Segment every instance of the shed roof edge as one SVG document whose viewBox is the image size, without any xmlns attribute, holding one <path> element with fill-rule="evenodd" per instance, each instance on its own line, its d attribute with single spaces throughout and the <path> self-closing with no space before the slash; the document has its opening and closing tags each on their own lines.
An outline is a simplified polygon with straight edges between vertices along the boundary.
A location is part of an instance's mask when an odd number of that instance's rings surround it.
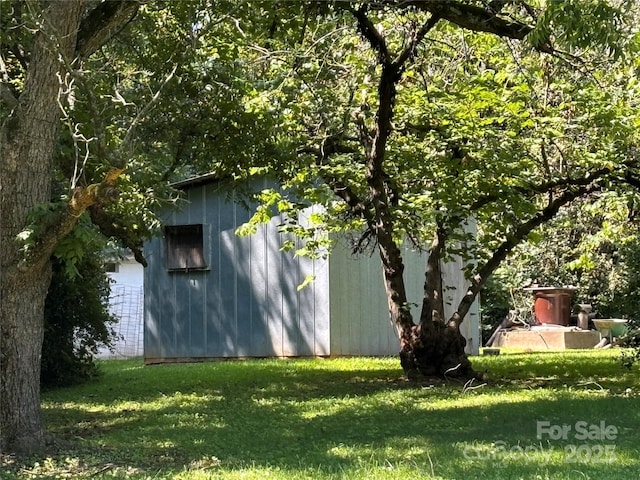
<svg viewBox="0 0 640 480">
<path fill-rule="evenodd" d="M 225 176 L 221 176 L 216 173 L 208 173 L 202 175 L 196 176 L 183 180 L 171 183 L 170 185 L 175 188 L 182 190 L 202 185 L 204 184 L 215 183 L 223 181 L 231 180 L 233 178 L 227 175 Z"/>
</svg>

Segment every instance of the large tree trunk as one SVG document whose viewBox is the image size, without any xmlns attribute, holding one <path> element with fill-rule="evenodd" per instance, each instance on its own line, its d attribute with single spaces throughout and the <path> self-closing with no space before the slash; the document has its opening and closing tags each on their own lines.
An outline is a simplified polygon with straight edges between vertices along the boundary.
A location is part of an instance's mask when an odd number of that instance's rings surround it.
<svg viewBox="0 0 640 480">
<path fill-rule="evenodd" d="M 446 320 L 444 306 L 444 283 L 442 277 L 442 254 L 446 241 L 446 236 L 443 228 L 438 227 L 430 249 L 425 274 L 424 295 L 419 325 L 412 328 L 409 337 L 411 341 L 402 343 L 400 355 L 404 370 L 414 377 L 418 372 L 426 376 L 470 378 L 476 375 L 465 351 L 466 341 L 459 329 L 460 323 L 454 319 Z"/>
<path fill-rule="evenodd" d="M 48 216 L 35 220 L 28 218 L 37 206 L 50 202 L 53 154 L 56 148 L 58 133 L 69 77 L 74 69 L 78 73 L 81 62 L 118 33 L 137 13 L 139 2 L 135 0 L 123 0 L 98 3 L 85 17 L 85 0 L 66 0 L 62 2 L 46 2 L 45 11 L 32 13 L 38 16 L 32 52 L 26 58 L 25 86 L 18 100 L 7 102 L 13 109 L 0 128 L 0 452 L 28 453 L 44 447 L 44 431 L 41 418 L 39 388 L 41 344 L 43 336 L 44 302 L 51 277 L 50 258 L 59 241 L 71 232 L 81 215 L 89 207 L 114 200 L 114 184 L 123 171 L 123 165 L 104 165 L 110 168 L 100 183 L 75 188 L 67 205 Z M 16 239 L 29 231 L 33 233 L 27 242 L 18 243 Z M 150 110 L 152 102 L 144 109 Z"/>
<path fill-rule="evenodd" d="M 0 404 L 1 412 L 0 420 L 1 436 L 0 451 L 27 454 L 41 449 L 44 444 L 44 431 L 40 411 L 40 359 L 43 336 L 42 320 L 44 308 L 44 302 L 51 276 L 49 264 L 22 272 L 15 270 L 6 276 L 3 269 L 2 288 L 2 305 L 0 310 L 2 317 L 2 335 L 0 339 L 0 349 L 2 356 L 0 375 L 2 379 Z"/>
<path fill-rule="evenodd" d="M 444 377 L 471 378 L 476 376 L 465 351 L 466 341 L 459 329 L 460 322 L 457 314 L 451 319 L 445 322 L 440 247 L 437 238 L 431 248 L 425 275 L 424 294 L 420 323 L 415 325 L 407 301 L 406 292 L 403 276 L 404 267 L 401 252 L 390 235 L 383 235 L 378 231 L 378 244 L 383 267 L 383 273 L 391 320 L 396 327 L 400 338 L 400 361 L 405 374 L 411 379 L 416 379 L 419 375 Z"/>
<path fill-rule="evenodd" d="M 58 75 L 65 76 L 65 64 L 73 63 L 77 32 L 83 10 L 83 0 L 52 2 L 41 17 L 42 30 L 37 34 L 29 65 L 24 90 L 15 109 L 3 124 L 0 134 L 0 417 L 0 452 L 28 453 L 44 447 L 44 432 L 40 412 L 39 380 L 41 347 L 43 334 L 44 301 L 51 277 L 49 258 L 51 251 L 44 250 L 25 256 L 16 240 L 17 235 L 29 227 L 28 216 L 35 206 L 50 202 L 51 165 L 56 143 L 61 114 L 58 103 L 60 80 Z"/>
<path fill-rule="evenodd" d="M 415 327 L 406 295 L 406 289 L 403 276 L 404 266 L 401 252 L 391 236 L 380 229 L 377 234 L 379 251 L 381 260 L 385 289 L 387 297 L 390 317 L 392 323 L 396 328 L 400 341 L 400 358 L 403 369 L 409 378 L 414 378 L 418 372 L 412 353 L 415 340 Z"/>
</svg>

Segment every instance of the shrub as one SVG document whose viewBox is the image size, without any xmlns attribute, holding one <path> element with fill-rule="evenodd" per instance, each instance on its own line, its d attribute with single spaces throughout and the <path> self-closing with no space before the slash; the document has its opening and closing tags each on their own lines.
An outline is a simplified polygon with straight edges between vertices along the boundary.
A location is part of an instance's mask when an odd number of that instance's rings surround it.
<svg viewBox="0 0 640 480">
<path fill-rule="evenodd" d="M 64 261 L 54 258 L 53 263 L 53 277 L 45 303 L 45 331 L 42 351 L 41 384 L 45 387 L 68 385 L 86 380 L 96 375 L 97 370 L 94 358 L 100 346 L 111 346 L 115 337 L 112 326 L 118 320 L 108 312 L 108 302 L 110 290 L 110 280 L 105 271 L 101 259 L 97 253 L 85 253 L 75 264 L 74 273 L 70 273 Z"/>
</svg>

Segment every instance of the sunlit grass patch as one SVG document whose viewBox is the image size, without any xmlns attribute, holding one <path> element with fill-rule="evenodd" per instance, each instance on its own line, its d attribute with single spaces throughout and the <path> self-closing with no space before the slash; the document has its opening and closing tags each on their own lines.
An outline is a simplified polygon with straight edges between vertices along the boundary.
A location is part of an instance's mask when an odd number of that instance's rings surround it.
<svg viewBox="0 0 640 480">
<path fill-rule="evenodd" d="M 43 393 L 44 416 L 57 446 L 46 458 L 8 465 L 0 478 L 70 477 L 77 478 L 170 478 L 193 479 L 266 478 L 285 479 L 524 478 L 574 478 L 577 471 L 585 478 L 630 478 L 630 472 L 639 470 L 640 421 L 637 372 L 622 369 L 612 351 L 545 354 L 518 354 L 474 358 L 476 369 L 488 372 L 488 381 L 465 385 L 459 382 L 411 383 L 403 379 L 397 358 L 261 360 L 234 361 L 145 367 L 138 361 L 102 362 L 103 377 L 89 384 Z M 614 442 L 616 463 L 596 462 L 599 441 L 578 442 L 573 437 L 560 441 L 536 438 L 538 421 L 575 427 L 577 421 L 597 425 L 602 421 L 619 428 Z M 572 443 L 576 445 L 575 460 L 569 456 Z M 551 451 L 535 449 L 538 444 L 552 447 Z M 578 456 L 593 455 L 589 462 Z"/>
</svg>

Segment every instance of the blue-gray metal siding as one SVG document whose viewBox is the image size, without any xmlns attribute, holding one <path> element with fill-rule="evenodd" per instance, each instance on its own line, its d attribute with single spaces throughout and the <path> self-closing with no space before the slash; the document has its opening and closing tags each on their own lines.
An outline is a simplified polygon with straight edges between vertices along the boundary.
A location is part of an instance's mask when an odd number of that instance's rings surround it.
<svg viewBox="0 0 640 480">
<path fill-rule="evenodd" d="M 268 225 L 261 225 L 255 235 L 240 237 L 235 234 L 236 229 L 250 218 L 251 214 L 223 184 L 214 182 L 186 189 L 184 208 L 171 214 L 165 219 L 167 225 L 204 224 L 204 251 L 209 269 L 184 272 L 169 272 L 166 268 L 166 253 L 163 238 L 152 239 L 144 248 L 150 265 L 145 269 L 145 358 L 149 361 L 225 357 L 329 355 L 328 265 L 326 261 L 294 257 L 292 252 L 280 252 L 283 239 L 276 226 L 283 220 L 275 217 Z M 316 274 L 316 282 L 301 290 L 296 289 L 308 274 Z"/>
</svg>

